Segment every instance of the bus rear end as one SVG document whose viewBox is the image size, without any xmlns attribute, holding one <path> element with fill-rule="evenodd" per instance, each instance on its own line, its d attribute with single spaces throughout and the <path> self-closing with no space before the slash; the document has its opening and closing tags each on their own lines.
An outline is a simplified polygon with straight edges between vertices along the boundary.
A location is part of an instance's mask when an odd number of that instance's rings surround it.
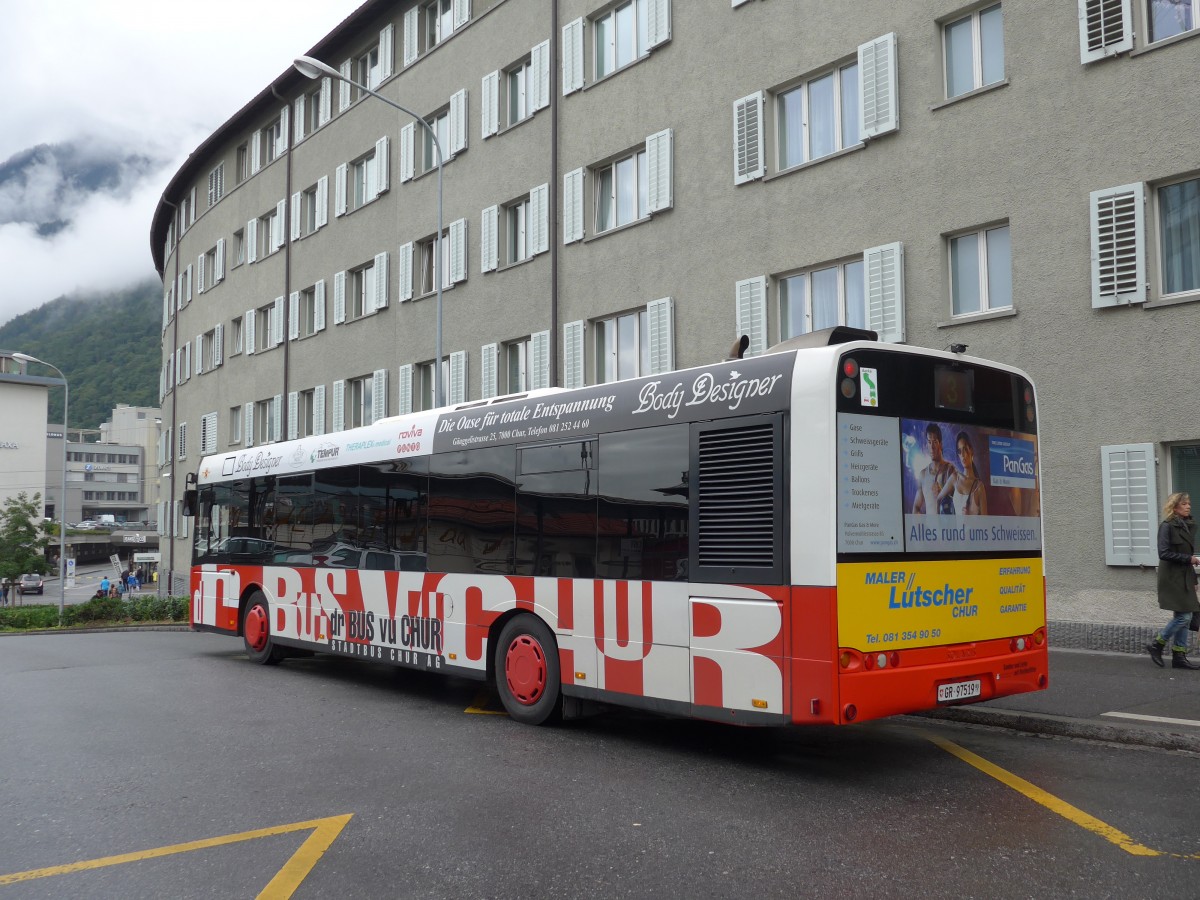
<svg viewBox="0 0 1200 900">
<path fill-rule="evenodd" d="M 1046 689 L 1048 667 L 1036 407 L 1033 385 L 1021 372 L 966 357 L 858 345 L 839 353 L 836 389 L 836 656 L 838 721 L 845 723 Z"/>
</svg>

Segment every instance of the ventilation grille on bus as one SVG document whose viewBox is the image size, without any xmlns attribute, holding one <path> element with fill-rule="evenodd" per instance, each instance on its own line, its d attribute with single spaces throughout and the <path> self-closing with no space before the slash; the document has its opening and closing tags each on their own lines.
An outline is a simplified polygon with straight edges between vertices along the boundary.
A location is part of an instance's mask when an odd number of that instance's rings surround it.
<svg viewBox="0 0 1200 900">
<path fill-rule="evenodd" d="M 699 435 L 698 449 L 697 560 L 700 566 L 764 568 L 774 565 L 775 535 L 776 471 L 774 427 L 770 422 L 747 427 L 706 432 Z"/>
</svg>

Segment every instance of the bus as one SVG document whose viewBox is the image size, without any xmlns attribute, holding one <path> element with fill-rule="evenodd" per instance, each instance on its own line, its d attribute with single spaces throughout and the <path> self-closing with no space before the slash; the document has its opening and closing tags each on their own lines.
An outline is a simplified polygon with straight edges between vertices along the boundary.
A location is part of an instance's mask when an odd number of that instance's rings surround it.
<svg viewBox="0 0 1200 900">
<path fill-rule="evenodd" d="M 1036 397 L 1029 377 L 1012 367 L 956 353 L 879 343 L 872 332 L 839 328 L 801 336 L 759 356 L 577 389 L 548 389 L 382 419 L 364 427 L 209 455 L 189 479 L 183 509 L 195 517 L 190 614 L 193 629 L 242 637 L 251 661 L 271 665 L 291 655 L 329 654 L 489 681 L 511 717 L 533 725 L 614 705 L 745 725 L 845 724 L 1044 689 L 1048 676 Z"/>
</svg>

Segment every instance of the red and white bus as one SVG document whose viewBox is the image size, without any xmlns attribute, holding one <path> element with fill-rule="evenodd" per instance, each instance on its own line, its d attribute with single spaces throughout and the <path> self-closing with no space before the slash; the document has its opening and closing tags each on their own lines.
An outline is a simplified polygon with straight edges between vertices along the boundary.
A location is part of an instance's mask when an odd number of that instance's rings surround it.
<svg viewBox="0 0 1200 900">
<path fill-rule="evenodd" d="M 836 329 L 807 336 L 757 357 L 574 390 L 553 389 L 389 418 L 356 429 L 212 455 L 203 460 L 184 505 L 196 512 L 190 618 L 195 629 L 242 636 L 251 660 L 273 664 L 295 650 L 347 656 L 491 681 L 512 717 L 533 724 L 602 703 L 742 724 L 841 724 L 1041 689 L 1048 684 L 1036 401 L 1030 379 L 1012 367 L 956 354 L 875 342 L 871 333 Z"/>
</svg>

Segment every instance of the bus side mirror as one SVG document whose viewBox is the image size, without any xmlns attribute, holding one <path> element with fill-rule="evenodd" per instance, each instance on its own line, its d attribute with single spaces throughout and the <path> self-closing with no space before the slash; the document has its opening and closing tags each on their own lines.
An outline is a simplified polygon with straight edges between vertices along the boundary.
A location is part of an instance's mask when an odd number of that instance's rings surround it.
<svg viewBox="0 0 1200 900">
<path fill-rule="evenodd" d="M 192 517 L 196 515 L 197 507 L 197 490 L 193 489 L 189 489 L 184 491 L 182 499 L 182 507 L 181 514 L 185 517 Z"/>
</svg>

